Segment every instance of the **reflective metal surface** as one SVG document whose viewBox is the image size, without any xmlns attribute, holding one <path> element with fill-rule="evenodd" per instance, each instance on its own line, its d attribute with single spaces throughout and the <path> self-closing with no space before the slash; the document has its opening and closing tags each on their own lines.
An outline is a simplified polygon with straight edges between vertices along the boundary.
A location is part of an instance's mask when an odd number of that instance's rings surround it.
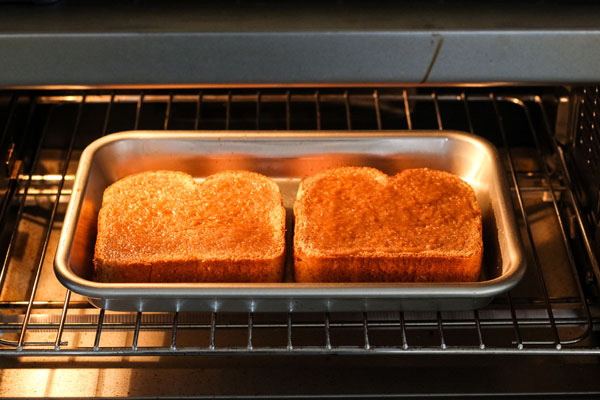
<svg viewBox="0 0 600 400">
<path fill-rule="evenodd" d="M 525 266 L 519 235 L 510 203 L 510 197 L 497 153 L 493 146 L 479 137 L 458 132 L 334 132 L 319 134 L 315 132 L 161 132 L 119 133 L 97 140 L 86 148 L 81 157 L 57 252 L 55 270 L 60 281 L 70 289 L 89 298 L 93 305 L 106 309 L 128 311 L 229 311 L 258 312 L 262 311 L 303 312 L 307 311 L 468 310 L 485 306 L 495 296 L 512 288 L 523 275 Z M 371 166 L 392 175 L 406 168 L 426 167 L 449 171 L 463 178 L 474 188 L 483 215 L 484 256 L 481 281 L 473 283 L 345 283 L 299 284 L 291 281 L 292 261 L 291 234 L 293 230 L 292 208 L 300 178 L 340 165 Z M 199 178 L 227 169 L 248 169 L 273 177 L 280 186 L 287 211 L 288 255 L 286 282 L 278 284 L 219 283 L 157 284 L 109 284 L 90 281 L 96 223 L 104 189 L 115 181 L 132 173 L 158 169 L 180 170 Z"/>
</svg>

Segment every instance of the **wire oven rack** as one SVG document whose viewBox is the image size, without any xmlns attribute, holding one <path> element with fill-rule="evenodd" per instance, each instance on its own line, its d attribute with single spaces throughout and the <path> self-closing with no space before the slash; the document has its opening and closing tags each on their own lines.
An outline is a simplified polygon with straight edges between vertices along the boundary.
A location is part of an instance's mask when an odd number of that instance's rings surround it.
<svg viewBox="0 0 600 400">
<path fill-rule="evenodd" d="M 152 90 L 8 91 L 0 94 L 0 153 L 4 158 L 4 175 L 0 206 L 0 333 L 0 356 L 51 355 L 124 355 L 261 354 L 600 354 L 593 332 L 598 323 L 596 284 L 599 269 L 584 209 L 578 200 L 562 145 L 556 140 L 554 127 L 563 106 L 572 100 L 568 93 L 560 96 L 549 90 L 512 94 L 508 89 L 454 88 L 307 89 L 260 89 Z M 494 300 L 490 306 L 474 312 L 411 313 L 407 312 L 364 313 L 244 314 L 208 313 L 118 313 L 93 308 L 83 299 L 62 287 L 53 275 L 52 261 L 80 150 L 96 138 L 117 131 L 135 129 L 432 129 L 460 129 L 484 136 L 498 146 L 502 153 L 528 260 L 528 271 L 523 282 L 509 293 Z"/>
</svg>

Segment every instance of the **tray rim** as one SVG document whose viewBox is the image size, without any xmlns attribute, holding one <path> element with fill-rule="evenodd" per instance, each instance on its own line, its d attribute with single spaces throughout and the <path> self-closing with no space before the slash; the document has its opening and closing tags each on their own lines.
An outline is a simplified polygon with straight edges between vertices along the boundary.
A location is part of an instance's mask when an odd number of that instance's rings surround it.
<svg viewBox="0 0 600 400">
<path fill-rule="evenodd" d="M 517 284 L 525 273 L 526 265 L 523 247 L 512 206 L 504 207 L 508 210 L 503 217 L 506 222 L 505 233 L 507 244 L 512 250 L 514 267 L 507 273 L 488 281 L 448 283 L 381 282 L 373 283 L 169 283 L 103 283 L 85 279 L 74 273 L 68 266 L 68 261 L 82 202 L 93 157 L 101 148 L 114 142 L 123 140 L 166 139 L 189 139 L 236 140 L 245 139 L 262 140 L 303 138 L 317 140 L 328 140 L 394 138 L 450 138 L 470 142 L 478 146 L 491 157 L 494 178 L 499 186 L 501 202 L 510 202 L 510 196 L 504 175 L 500 169 L 501 162 L 495 146 L 482 137 L 458 130 L 406 130 L 384 131 L 365 130 L 348 132 L 342 131 L 175 131 L 142 130 L 119 132 L 104 136 L 89 144 L 81 154 L 54 261 L 55 274 L 63 285 L 74 292 L 87 297 L 102 299 L 178 298 L 213 299 L 219 298 L 236 299 L 246 299 L 252 297 L 285 299 L 318 298 L 345 299 L 356 298 L 366 299 L 371 298 L 424 298 L 429 297 L 482 299 L 495 296 L 509 290 Z"/>
</svg>

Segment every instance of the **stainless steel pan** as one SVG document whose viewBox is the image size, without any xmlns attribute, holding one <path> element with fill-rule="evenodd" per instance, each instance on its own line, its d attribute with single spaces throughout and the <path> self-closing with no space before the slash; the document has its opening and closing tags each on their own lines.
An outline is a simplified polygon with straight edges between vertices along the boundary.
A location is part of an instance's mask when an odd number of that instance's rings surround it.
<svg viewBox="0 0 600 400">
<path fill-rule="evenodd" d="M 521 279 L 525 268 L 523 252 L 501 163 L 494 147 L 481 138 L 459 132 L 436 132 L 432 131 L 335 133 L 295 132 L 124 132 L 101 138 L 87 147 L 81 157 L 55 260 L 55 271 L 60 281 L 71 290 L 88 297 L 93 305 L 111 310 L 132 311 L 346 311 L 397 310 L 462 310 L 479 308 L 489 303 L 493 297 L 510 289 Z M 292 207 L 300 179 L 331 167 L 343 165 L 368 166 L 377 168 L 391 175 L 407 168 L 424 167 L 446 170 L 460 176 L 474 187 L 483 215 L 484 259 L 480 281 L 473 283 L 327 283 L 298 284 L 292 281 L 293 255 L 292 243 L 293 223 Z M 271 177 L 280 185 L 287 211 L 288 253 L 286 282 L 270 284 L 230 283 L 116 283 L 112 284 L 90 281 L 97 219 L 104 189 L 117 180 L 132 173 L 159 169 L 182 170 L 200 179 L 216 172 L 229 169 L 243 169 L 255 171 Z"/>
</svg>

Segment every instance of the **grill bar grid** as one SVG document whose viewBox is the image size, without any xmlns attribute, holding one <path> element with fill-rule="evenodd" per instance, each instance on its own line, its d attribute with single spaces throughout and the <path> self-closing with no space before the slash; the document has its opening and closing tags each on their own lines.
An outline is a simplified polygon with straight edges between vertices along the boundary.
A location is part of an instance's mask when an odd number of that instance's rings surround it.
<svg viewBox="0 0 600 400">
<path fill-rule="evenodd" d="M 16 216 L 16 222 L 14 227 L 11 232 L 8 246 L 4 254 L 4 258 L 0 272 L 0 291 L 3 289 L 6 277 L 8 266 L 14 247 L 15 239 L 17 235 L 18 222 L 20 221 L 24 210 L 26 197 L 32 182 L 32 176 L 30 175 L 24 186 L 23 193 L 23 197 L 20 199 L 19 206 Z M 39 140 L 39 143 L 33 156 L 32 166 L 35 167 L 39 161 L 40 151 L 45 136 L 47 124 L 46 125 L 42 132 L 42 136 Z M 31 120 L 29 120 L 24 133 L 25 137 L 29 137 L 29 129 Z M 11 190 L 7 190 L 6 194 L 8 197 L 11 193 Z M 7 211 L 9 199 L 7 199 L 7 207 L 2 210 Z M 35 108 L 35 100 L 32 103 L 32 108 Z M 4 215 L 3 213 L 1 220 L 4 223 Z M 51 108 L 50 113 L 55 109 Z"/>
<path fill-rule="evenodd" d="M 560 230 L 562 240 L 566 250 L 571 271 L 575 275 L 577 274 L 576 265 L 573 254 L 572 248 L 567 238 L 567 235 L 557 200 L 557 196 L 552 183 L 551 174 L 547 165 L 544 161 L 543 151 L 528 108 L 527 104 L 520 102 L 525 113 L 530 131 L 536 147 L 537 153 L 540 163 L 543 167 L 547 185 L 551 196 L 553 207 Z M 585 312 L 585 316 L 588 321 L 586 329 L 582 334 L 581 338 L 586 337 L 590 332 L 592 328 L 592 318 L 579 280 L 575 280 L 576 288 Z M 536 103 L 540 106 L 544 121 L 544 127 L 547 128 L 549 124 L 543 107 L 541 101 L 538 96 Z M 547 307 L 551 308 L 548 296 L 544 296 L 547 303 Z M 592 252 L 590 256 L 593 261 L 596 257 Z M 544 286 L 545 291 L 545 283 L 542 277 L 541 282 Z M 543 272 L 540 270 L 540 276 L 543 276 Z M 558 342 L 559 349 L 561 344 Z"/>
<path fill-rule="evenodd" d="M 16 107 L 29 99 L 31 120 L 37 105 L 49 105 L 50 109 L 38 145 L 34 151 L 30 171 L 16 181 L 24 187 L 18 196 L 8 191 L 5 196 L 20 205 L 15 228 L 20 222 L 49 124 L 58 105 L 73 103 L 79 105 L 70 144 L 54 197 L 53 211 L 46 227 L 47 235 L 40 250 L 39 269 L 43 262 L 61 196 L 68 194 L 65 184 L 74 141 L 77 136 L 84 105 L 101 103 L 106 105 L 99 136 L 109 133 L 115 109 L 119 104 L 135 103 L 134 129 L 138 129 L 147 104 L 163 103 L 165 107 L 161 128 L 168 129 L 175 120 L 175 104 L 192 103 L 194 111 L 190 119 L 191 127 L 197 129 L 205 117 L 204 104 L 219 103 L 225 107 L 224 127 L 228 130 L 234 119 L 232 103 L 255 103 L 254 125 L 258 130 L 267 116 L 260 106 L 270 102 L 284 105 L 283 128 L 293 129 L 293 109 L 299 103 L 314 103 L 315 129 L 323 128 L 323 104 L 340 104 L 342 111 L 339 116 L 348 131 L 353 128 L 352 108 L 371 110 L 376 129 L 394 129 L 385 117 L 389 115 L 405 123 L 409 130 L 418 128 L 421 121 L 418 108 L 427 103 L 433 107 L 433 121 L 440 131 L 452 126 L 442 117 L 441 104 L 457 104 L 463 110 L 465 126 L 472 133 L 479 133 L 473 119 L 475 103 L 491 105 L 507 158 L 507 169 L 535 263 L 535 277 L 543 291 L 540 296 L 525 296 L 508 293 L 504 302 L 501 297 L 486 309 L 458 317 L 437 312 L 433 318 L 415 319 L 413 314 L 401 312 L 383 318 L 363 312 L 357 321 L 350 316 L 340 322 L 328 313 L 311 315 L 312 321 L 305 322 L 289 312 L 282 323 L 257 322 L 257 315 L 249 313 L 243 323 L 227 323 L 227 316 L 212 312 L 208 323 L 186 322 L 179 313 L 173 313 L 170 322 L 153 323 L 152 313 L 135 312 L 135 322 L 113 322 L 111 313 L 99 309 L 96 322 L 75 322 L 69 310 L 91 310 L 84 302 L 71 300 L 71 292 L 67 291 L 63 301 L 35 301 L 39 275 L 34 281 L 34 290 L 26 301 L 0 301 L 0 309 L 27 308 L 22 320 L 0 319 L 0 329 L 10 332 L 20 331 L 18 341 L 0 340 L 0 355 L 169 355 L 255 353 L 314 353 L 458 354 L 600 354 L 600 347 L 586 342 L 597 318 L 592 317 L 589 304 L 596 304 L 594 298 L 587 297 L 578 276 L 577 266 L 561 209 L 564 196 L 575 213 L 590 264 L 597 269 L 597 261 L 590 244 L 564 160 L 556 180 L 544 160 L 544 154 L 551 151 L 562 157 L 561 149 L 553 139 L 547 109 L 538 94 L 512 95 L 492 93 L 486 94 L 461 92 L 456 94 L 427 90 L 417 93 L 399 90 L 392 93 L 376 89 L 370 92 L 286 90 L 283 94 L 260 90 L 250 94 L 232 90 L 223 93 L 205 90 L 190 94 L 171 91 L 165 94 L 143 90 L 139 93 L 113 90 L 105 94 L 86 91 L 73 95 L 40 93 L 32 96 L 11 93 L 7 102 L 9 111 L 2 137 L 6 137 Z M 548 193 L 568 259 L 568 269 L 576 284 L 577 295 L 560 297 L 549 295 L 526 208 L 523 202 L 524 193 Z M 503 103 L 518 105 L 526 117 L 525 129 L 532 137 L 541 171 L 524 171 L 542 176 L 542 185 L 533 187 L 522 186 L 519 180 L 523 171 L 517 169 L 499 106 Z M 103 329 L 110 331 L 123 330 L 134 333 L 131 346 L 108 347 L 99 345 Z M 544 132 L 550 137 L 552 148 L 548 151 L 543 148 L 533 123 L 529 104 L 537 105 L 542 115 Z M 246 344 L 221 346 L 216 344 L 216 335 L 239 329 L 246 329 Z M 159 331 L 169 335 L 164 346 L 142 346 L 138 344 L 140 331 Z M 281 346 L 258 344 L 258 333 L 270 329 L 285 329 L 285 339 Z M 63 341 L 63 336 L 85 330 L 95 330 L 93 346 L 87 347 Z M 207 346 L 178 345 L 178 337 L 188 330 L 209 335 Z M 349 345 L 339 343 L 332 330 L 350 333 L 355 329 L 362 331 L 360 343 Z M 61 310 L 56 322 L 30 322 L 33 311 Z M 53 342 L 25 341 L 25 334 L 46 329 L 56 332 Z M 456 330 L 465 334 L 476 332 L 476 340 L 466 345 L 451 345 Z M 311 344 L 298 344 L 304 333 L 313 329 L 323 329 L 324 343 L 315 345 L 317 335 L 311 334 Z M 0 278 L 4 276 L 9 265 L 17 229 L 12 232 Z M 498 345 L 492 341 L 497 329 L 502 329 L 504 339 L 511 330 L 513 339 Z M 423 344 L 418 341 L 427 331 L 439 334 L 438 343 Z M 393 344 L 377 344 L 378 332 L 392 331 Z M 480 313 L 494 310 L 504 312 L 503 316 L 484 316 Z M 532 329 L 541 334 L 525 340 L 524 333 Z M 521 316 L 521 312 L 538 312 L 534 318 Z M 27 123 L 22 133 L 28 136 L 31 125 Z"/>
<path fill-rule="evenodd" d="M 496 98 L 493 93 L 490 96 L 496 115 L 496 119 L 504 146 L 507 150 L 508 164 L 513 182 L 514 187 L 517 189 L 516 194 L 520 212 L 525 223 L 526 231 L 528 239 L 533 250 L 533 254 L 534 264 L 536 268 L 538 281 L 542 289 L 546 309 L 554 338 L 556 344 L 560 344 L 560 339 L 554 318 L 552 308 L 548 300 L 548 293 L 545 284 L 540 260 L 526 210 L 524 204 L 522 195 L 520 191 L 515 170 L 515 166 L 510 145 L 506 133 L 502 116 L 497 103 Z M 511 303 L 511 309 L 513 308 Z"/>
<path fill-rule="evenodd" d="M 538 103 L 542 113 L 546 135 L 548 139 L 553 147 L 554 152 L 558 157 L 560 161 L 564 180 L 568 189 L 568 195 L 572 208 L 576 215 L 577 224 L 583 237 L 583 243 L 590 261 L 591 268 L 598 282 L 600 282 L 600 267 L 598 261 L 591 244 L 591 240 L 583 218 L 582 208 L 580 202 L 575 195 L 575 190 L 569 169 L 567 163 L 564 150 L 554 136 L 546 111 L 540 96 L 535 96 L 534 100 Z M 596 87 L 594 92 L 598 93 L 598 87 Z M 583 93 L 586 94 L 586 89 L 583 89 Z"/>
<path fill-rule="evenodd" d="M 39 256 L 34 280 L 27 308 L 18 341 L 17 348 L 22 348 L 27 330 L 27 326 L 32 310 L 39 283 L 41 277 L 41 273 L 50 240 L 50 238 L 60 202 L 60 195 L 57 195 L 53 205 L 51 213 L 41 249 L 41 253 Z M 72 157 L 75 140 L 80 127 L 80 123 L 83 110 L 85 103 L 85 95 L 79 104 L 74 126 L 71 135 L 61 174 L 61 179 L 58 186 L 57 192 L 60 194 L 65 183 L 65 177 L 68 171 L 68 167 Z M 61 342 L 57 337 L 57 343 Z M 66 308 L 69 308 L 67 303 Z"/>
</svg>

